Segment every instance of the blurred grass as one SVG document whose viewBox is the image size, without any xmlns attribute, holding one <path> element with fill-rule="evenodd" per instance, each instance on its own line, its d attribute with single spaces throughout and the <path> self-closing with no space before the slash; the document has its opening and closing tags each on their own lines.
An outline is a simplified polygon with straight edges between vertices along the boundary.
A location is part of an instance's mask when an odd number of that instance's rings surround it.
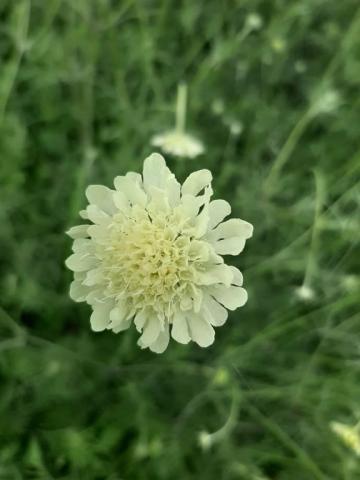
<svg viewBox="0 0 360 480">
<path fill-rule="evenodd" d="M 0 288 L 0 479 L 134 479 L 355 480 L 360 477 L 360 460 L 330 432 L 329 421 L 357 422 L 360 415 L 359 218 L 360 18 L 357 0 L 304 0 L 264 0 L 179 2 L 88 0 L 3 0 L 0 5 Z M 179 81 L 187 81 L 190 95 L 188 127 L 206 143 L 207 154 L 187 163 L 169 158 L 169 164 L 182 181 L 191 170 L 210 167 L 214 175 L 215 196 L 228 199 L 235 214 L 255 224 L 255 235 L 236 263 L 244 272 L 250 299 L 246 307 L 233 314 L 225 328 L 218 330 L 215 345 L 206 350 L 174 344 L 160 357 L 137 348 L 135 332 L 94 334 L 89 330 L 89 307 L 72 303 L 67 295 L 71 274 L 63 267 L 70 245 L 63 232 L 77 220 L 77 212 L 85 204 L 84 189 L 88 183 L 111 184 L 112 178 L 129 170 L 140 171 L 144 157 L 151 152 L 149 137 L 172 126 L 174 98 Z M 240 135 L 232 135 L 228 125 L 239 121 L 244 128 Z M 314 297 L 307 301 L 298 294 L 302 284 Z M 223 113 L 211 106 L 224 104 Z M 214 443 L 207 449 L 206 438 Z"/>
</svg>

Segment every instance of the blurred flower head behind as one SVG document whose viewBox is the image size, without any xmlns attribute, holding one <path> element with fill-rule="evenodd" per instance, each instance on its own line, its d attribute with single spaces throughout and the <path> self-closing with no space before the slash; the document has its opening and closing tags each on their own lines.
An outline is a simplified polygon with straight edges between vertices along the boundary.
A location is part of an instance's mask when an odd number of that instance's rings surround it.
<svg viewBox="0 0 360 480">
<path fill-rule="evenodd" d="M 335 422 L 331 422 L 330 427 L 331 429 L 343 443 L 345 445 L 351 450 L 358 456 L 360 456 L 360 423 L 356 424 L 355 426 L 351 426 L 343 423 L 334 421 Z"/>
<path fill-rule="evenodd" d="M 187 100 L 187 86 L 181 83 L 178 87 L 176 106 L 176 128 L 154 135 L 151 140 L 151 145 L 159 148 L 165 153 L 183 158 L 194 158 L 204 153 L 205 149 L 203 143 L 198 139 L 185 131 Z"/>
</svg>

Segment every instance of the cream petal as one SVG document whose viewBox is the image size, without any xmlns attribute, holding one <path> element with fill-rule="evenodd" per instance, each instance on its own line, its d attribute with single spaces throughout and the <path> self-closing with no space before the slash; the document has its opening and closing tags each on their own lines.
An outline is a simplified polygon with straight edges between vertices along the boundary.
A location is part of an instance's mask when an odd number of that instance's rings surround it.
<svg viewBox="0 0 360 480">
<path fill-rule="evenodd" d="M 145 159 L 143 169 L 143 180 L 145 191 L 148 191 L 149 186 L 154 186 L 160 188 L 164 188 L 164 181 L 166 177 L 170 172 L 166 165 L 165 158 L 164 160 L 163 156 L 157 153 L 154 153 Z"/>
<path fill-rule="evenodd" d="M 169 328 L 168 324 L 166 324 L 164 330 L 161 331 L 156 341 L 149 346 L 150 350 L 156 353 L 163 353 L 166 349 L 169 343 Z"/>
<path fill-rule="evenodd" d="M 189 296 L 185 296 L 181 299 L 180 304 L 180 309 L 183 311 L 191 310 L 193 306 L 193 302 Z"/>
<path fill-rule="evenodd" d="M 114 333 L 118 333 L 129 328 L 133 317 L 129 311 L 129 307 L 126 300 L 116 302 L 115 306 L 110 312 L 110 322 L 107 328 L 112 330 Z"/>
<path fill-rule="evenodd" d="M 209 185 L 205 187 L 203 195 L 197 196 L 198 201 L 199 199 L 200 205 L 209 204 L 211 196 L 213 195 L 213 190 L 211 186 L 212 185 Z"/>
<path fill-rule="evenodd" d="M 143 332 L 139 340 L 141 343 L 142 347 L 147 347 L 155 342 L 159 336 L 161 329 L 161 322 L 159 318 L 157 316 L 153 315 L 153 316 L 148 318 L 143 328 Z"/>
<path fill-rule="evenodd" d="M 116 306 L 111 310 L 110 315 L 110 319 L 112 324 L 117 324 L 122 322 L 127 316 L 129 310 L 127 306 L 126 302 L 118 302 L 114 305 Z"/>
<path fill-rule="evenodd" d="M 181 188 L 180 184 L 176 179 L 174 174 L 172 173 L 171 172 L 166 181 L 165 190 L 167 191 L 169 203 L 172 208 L 176 207 L 180 202 L 180 194 Z"/>
<path fill-rule="evenodd" d="M 180 313 L 175 313 L 173 320 L 172 326 L 171 333 L 172 338 L 178 342 L 184 344 L 189 343 L 191 339 L 189 333 L 189 329 L 185 316 Z"/>
<path fill-rule="evenodd" d="M 105 186 L 101 185 L 91 185 L 87 187 L 85 194 L 90 204 L 93 204 L 106 213 L 110 215 L 114 214 L 116 210 L 112 197 L 113 191 L 109 188 Z"/>
<path fill-rule="evenodd" d="M 89 237 L 88 236 L 88 228 L 91 226 L 88 224 L 84 224 L 86 225 L 78 225 L 70 228 L 66 233 L 69 236 L 74 239 L 83 238 Z"/>
<path fill-rule="evenodd" d="M 129 201 L 123 192 L 117 191 L 113 193 L 113 200 L 115 205 L 117 209 L 126 214 L 130 211 L 130 205 Z"/>
<path fill-rule="evenodd" d="M 213 245 L 210 243 L 208 243 L 209 247 L 209 259 L 208 263 L 211 264 L 220 264 L 224 263 L 224 261 L 223 257 L 215 253 Z"/>
<path fill-rule="evenodd" d="M 234 276 L 232 281 L 232 285 L 241 286 L 243 285 L 243 276 L 239 269 L 233 266 L 230 266 L 230 267 L 233 272 Z"/>
<path fill-rule="evenodd" d="M 97 289 L 91 289 L 86 297 L 86 302 L 91 305 L 97 304 L 98 302 L 100 303 L 104 303 L 104 294 L 103 289 Z"/>
<path fill-rule="evenodd" d="M 243 306 L 246 302 L 248 297 L 246 290 L 241 287 L 236 286 L 232 286 L 228 287 L 219 285 L 221 286 L 210 287 L 209 292 L 217 301 L 225 307 L 230 310 L 234 310 L 238 308 Z"/>
<path fill-rule="evenodd" d="M 129 171 L 131 172 L 127 172 L 126 177 L 128 178 L 135 183 L 140 185 L 141 187 L 142 185 L 142 177 L 140 173 Z"/>
<path fill-rule="evenodd" d="M 84 219 L 88 220 L 88 215 L 86 210 L 82 210 L 79 212 L 79 216 Z"/>
<path fill-rule="evenodd" d="M 178 312 L 174 314 L 171 333 L 172 338 L 178 342 L 183 344 L 187 344 L 191 339 L 189 333 L 188 325 L 185 316 L 179 312 Z"/>
<path fill-rule="evenodd" d="M 114 333 L 118 333 L 127 329 L 131 326 L 132 320 L 131 316 L 130 318 L 124 320 L 119 324 L 113 327 L 112 330 Z"/>
<path fill-rule="evenodd" d="M 229 203 L 224 200 L 220 199 L 216 199 L 209 203 L 209 223 L 208 227 L 211 229 L 215 228 L 219 223 L 223 221 L 223 219 L 231 213 L 231 207 Z"/>
<path fill-rule="evenodd" d="M 251 237 L 253 232 L 253 226 L 249 223 L 243 220 L 234 218 L 219 224 L 209 235 L 212 241 L 234 237 L 238 237 L 242 238 L 247 239 Z"/>
<path fill-rule="evenodd" d="M 145 309 L 140 311 L 136 314 L 134 321 L 136 328 L 138 332 L 141 332 L 145 324 L 148 317 L 148 314 Z"/>
<path fill-rule="evenodd" d="M 90 236 L 96 243 L 101 244 L 106 244 L 108 240 L 108 231 L 105 227 L 97 225 L 92 225 L 88 228 L 88 232 Z"/>
<path fill-rule="evenodd" d="M 86 277 L 83 282 L 85 286 L 93 286 L 103 282 L 104 278 L 103 276 L 103 272 L 102 268 L 96 268 L 88 271 L 87 272 Z"/>
<path fill-rule="evenodd" d="M 151 214 L 157 214 L 158 212 L 162 212 L 166 213 L 170 211 L 170 207 L 167 196 L 165 191 L 153 186 L 149 186 L 148 192 L 151 199 L 147 207 L 147 211 Z"/>
<path fill-rule="evenodd" d="M 74 279 L 75 280 L 77 280 L 81 282 L 82 283 L 86 276 L 86 272 L 75 272 L 73 273 Z"/>
<path fill-rule="evenodd" d="M 125 176 L 119 176 L 115 178 L 114 183 L 116 189 L 125 195 L 125 197 L 129 200 L 131 204 L 136 205 L 145 206 L 147 202 L 147 196 L 142 187 L 141 183 L 141 177 L 135 177 L 128 174 Z"/>
<path fill-rule="evenodd" d="M 87 207 L 87 211 L 90 222 L 91 221 L 95 224 L 102 225 L 106 225 L 109 223 L 110 219 L 109 215 L 105 213 L 105 212 L 95 205 L 90 205 Z"/>
<path fill-rule="evenodd" d="M 222 326 L 226 322 L 228 315 L 227 310 L 221 305 L 212 297 L 206 293 L 204 296 L 203 306 L 203 310 L 204 318 L 206 318 L 210 324 L 216 327 Z"/>
<path fill-rule="evenodd" d="M 213 327 L 204 319 L 200 316 L 195 314 L 191 317 L 192 318 L 188 317 L 188 324 L 191 338 L 201 347 L 208 347 L 214 342 L 215 334 Z"/>
<path fill-rule="evenodd" d="M 89 292 L 89 288 L 83 285 L 80 281 L 74 280 L 70 285 L 70 293 L 69 291 L 70 298 L 76 302 L 81 302 L 85 301 L 86 297 L 86 296 Z"/>
<path fill-rule="evenodd" d="M 237 237 L 228 238 L 221 240 L 217 241 L 213 244 L 216 253 L 220 255 L 239 255 L 243 250 L 245 246 L 245 242 L 246 242 L 245 238 Z"/>
<path fill-rule="evenodd" d="M 143 179 L 145 184 L 159 186 L 158 182 L 159 180 L 159 175 L 163 170 L 167 168 L 165 160 L 163 156 L 158 153 L 153 153 L 145 159 L 143 167 Z"/>
<path fill-rule="evenodd" d="M 77 238 L 79 239 L 75 239 L 72 246 L 72 250 L 76 253 L 94 253 L 96 247 L 95 246 L 91 239 L 85 238 Z"/>
<path fill-rule="evenodd" d="M 164 158 L 159 153 L 154 153 L 147 158 L 144 163 L 143 176 L 144 188 L 147 193 L 150 193 L 150 188 L 153 187 L 159 188 L 165 192 L 169 203 L 172 208 L 178 205 L 180 201 L 180 185 L 173 174 L 166 165 Z"/>
<path fill-rule="evenodd" d="M 66 266 L 71 270 L 75 272 L 87 271 L 88 270 L 93 268 L 98 264 L 98 260 L 93 256 L 86 254 L 81 255 L 76 253 L 74 253 L 70 257 L 69 256 L 65 262 Z"/>
<path fill-rule="evenodd" d="M 206 204 L 200 213 L 196 218 L 194 224 L 194 237 L 196 238 L 200 238 L 205 235 L 205 234 L 208 229 L 209 217 L 208 207 Z"/>
<path fill-rule="evenodd" d="M 190 244 L 188 253 L 191 260 L 193 261 L 197 261 L 203 263 L 207 261 L 209 259 L 210 255 L 210 248 L 208 243 L 198 240 L 193 240 Z"/>
<path fill-rule="evenodd" d="M 189 194 L 195 196 L 211 183 L 212 179 L 212 173 L 208 170 L 204 169 L 192 173 L 188 176 L 183 185 L 181 190 L 183 195 Z"/>
<path fill-rule="evenodd" d="M 196 217 L 199 211 L 200 207 L 199 201 L 198 200 L 195 196 L 191 195 L 183 195 L 181 199 L 181 202 L 177 210 L 179 212 L 186 218 L 184 219 L 190 219 Z"/>
<path fill-rule="evenodd" d="M 198 288 L 194 285 L 191 285 L 191 289 L 192 307 L 197 314 L 200 311 L 203 299 L 203 294 L 202 289 Z"/>
<path fill-rule="evenodd" d="M 196 271 L 196 283 L 200 285 L 210 285 L 222 283 L 226 285 L 230 286 L 233 279 L 233 273 L 228 265 L 224 264 L 217 265 L 211 265 L 204 271 Z"/>
<path fill-rule="evenodd" d="M 105 330 L 107 327 L 110 321 L 109 315 L 111 310 L 113 306 L 113 301 L 106 301 L 104 302 L 96 302 L 93 306 L 93 311 L 91 315 L 90 320 L 92 330 L 96 332 Z"/>
</svg>

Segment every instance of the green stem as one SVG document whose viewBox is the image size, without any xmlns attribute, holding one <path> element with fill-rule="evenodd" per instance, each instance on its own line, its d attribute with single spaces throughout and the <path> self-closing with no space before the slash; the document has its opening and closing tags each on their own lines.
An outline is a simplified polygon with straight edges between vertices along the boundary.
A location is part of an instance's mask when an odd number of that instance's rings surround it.
<svg viewBox="0 0 360 480">
<path fill-rule="evenodd" d="M 31 0 L 17 4 L 19 19 L 18 18 L 17 30 L 15 35 L 16 41 L 16 52 L 12 63 L 9 64 L 6 79 L 8 80 L 5 86 L 3 96 L 0 100 L 0 123 L 2 122 L 5 115 L 6 109 L 19 72 L 23 56 L 25 52 L 26 44 L 28 36 L 29 24 L 30 20 Z"/>
<path fill-rule="evenodd" d="M 237 423 L 237 419 L 239 411 L 239 397 L 236 390 L 234 388 L 232 401 L 229 415 L 224 425 L 218 430 L 210 434 L 213 442 L 218 442 L 220 441 L 230 434 L 235 427 Z"/>
<path fill-rule="evenodd" d="M 266 178 L 264 186 L 265 192 L 269 194 L 273 191 L 273 188 L 276 183 L 278 176 L 281 170 L 289 158 L 300 139 L 307 127 L 312 118 L 312 109 L 309 107 L 301 117 L 291 132 L 287 140 L 280 151 L 271 168 L 267 178 Z"/>
<path fill-rule="evenodd" d="M 252 405 L 248 404 L 246 408 L 252 417 L 256 420 L 274 436 L 283 447 L 293 454 L 304 467 L 308 469 L 308 471 L 312 473 L 312 478 L 319 480 L 326 480 L 327 478 L 319 468 L 307 452 L 298 444 L 276 423 L 270 418 L 261 413 L 257 408 Z"/>
<path fill-rule="evenodd" d="M 176 131 L 179 133 L 183 133 L 185 130 L 186 117 L 187 97 L 187 85 L 183 83 L 178 85 L 176 105 Z"/>
<path fill-rule="evenodd" d="M 299 120 L 291 132 L 288 138 L 274 162 L 266 179 L 265 178 L 264 189 L 265 193 L 269 196 L 273 193 L 274 187 L 278 178 L 279 173 L 291 155 L 310 122 L 316 114 L 316 110 L 314 105 L 310 105 L 300 118 Z M 335 68 L 336 67 L 344 52 L 349 46 L 357 29 L 357 23 L 359 19 L 360 11 L 360 7 L 356 12 L 339 48 L 328 65 L 322 78 L 319 83 L 320 86 L 324 86 L 333 73 Z"/>
<path fill-rule="evenodd" d="M 310 286 L 313 273 L 315 266 L 315 261 L 318 241 L 319 231 L 319 222 L 321 215 L 322 208 L 324 203 L 325 195 L 325 191 L 323 178 L 317 170 L 314 170 L 315 183 L 316 191 L 316 196 L 314 218 L 313 226 L 311 234 L 310 247 L 305 272 L 304 278 L 303 285 Z"/>
</svg>

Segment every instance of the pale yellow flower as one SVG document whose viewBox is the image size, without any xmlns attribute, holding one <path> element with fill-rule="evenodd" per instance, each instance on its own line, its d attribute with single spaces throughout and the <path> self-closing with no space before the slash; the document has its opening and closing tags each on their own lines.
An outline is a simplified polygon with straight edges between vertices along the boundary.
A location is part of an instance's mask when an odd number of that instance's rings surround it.
<svg viewBox="0 0 360 480">
<path fill-rule="evenodd" d="M 176 121 L 175 128 L 166 131 L 153 136 L 150 142 L 152 146 L 159 148 L 165 153 L 184 158 L 194 158 L 203 153 L 204 151 L 204 147 L 203 143 L 192 135 L 186 132 L 185 128 L 187 103 L 187 86 L 184 84 L 179 84 L 178 88 L 176 104 Z"/>
<path fill-rule="evenodd" d="M 256 13 L 250 13 L 246 18 L 246 25 L 249 29 L 250 30 L 260 30 L 263 25 L 263 21 L 261 16 Z"/>
<path fill-rule="evenodd" d="M 171 130 L 166 132 L 156 135 L 152 138 L 151 143 L 154 147 L 158 147 L 164 152 L 176 156 L 188 158 L 194 158 L 204 152 L 204 147 L 201 141 L 193 136 L 184 132 L 179 131 L 175 130 Z"/>
<path fill-rule="evenodd" d="M 201 449 L 205 451 L 209 450 L 211 447 L 213 443 L 212 439 L 212 435 L 209 432 L 205 431 L 200 431 L 198 435 L 198 443 Z"/>
<path fill-rule="evenodd" d="M 342 441 L 345 445 L 353 451 L 356 455 L 360 456 L 360 436 L 359 425 L 351 426 L 339 422 L 331 422 L 330 426 L 332 430 Z"/>
<path fill-rule="evenodd" d="M 295 290 L 295 294 L 298 298 L 300 300 L 305 302 L 309 302 L 313 300 L 315 297 L 315 293 L 313 289 L 307 285 L 303 284 L 302 286 L 296 288 Z"/>
<path fill-rule="evenodd" d="M 90 320 L 93 331 L 111 330 L 117 333 L 134 325 L 141 334 L 138 344 L 143 348 L 149 347 L 153 352 L 162 353 L 168 345 L 170 329 L 172 338 L 180 343 L 186 344 L 192 340 L 202 347 L 210 346 L 214 340 L 214 328 L 224 324 L 228 315 L 227 309 L 233 310 L 244 305 L 247 300 L 247 293 L 242 287 L 242 275 L 237 268 L 225 264 L 221 255 L 237 255 L 243 250 L 246 240 L 251 237 L 253 229 L 252 225 L 240 219 L 223 220 L 231 211 L 230 205 L 224 200 L 209 201 L 213 192 L 211 186 L 212 176 L 209 170 L 202 170 L 192 173 L 181 186 L 167 166 L 163 157 L 156 153 L 144 160 L 143 175 L 131 172 L 114 179 L 115 190 L 99 185 L 90 185 L 85 192 L 90 205 L 80 215 L 91 223 L 73 227 L 67 232 L 73 239 L 73 253 L 65 263 L 74 273 L 74 280 L 71 285 L 70 295 L 75 301 L 88 303 L 93 310 Z"/>
<path fill-rule="evenodd" d="M 229 120 L 227 122 L 231 135 L 235 136 L 235 137 L 240 135 L 241 134 L 243 130 L 243 126 L 242 123 L 236 120 Z"/>
</svg>

